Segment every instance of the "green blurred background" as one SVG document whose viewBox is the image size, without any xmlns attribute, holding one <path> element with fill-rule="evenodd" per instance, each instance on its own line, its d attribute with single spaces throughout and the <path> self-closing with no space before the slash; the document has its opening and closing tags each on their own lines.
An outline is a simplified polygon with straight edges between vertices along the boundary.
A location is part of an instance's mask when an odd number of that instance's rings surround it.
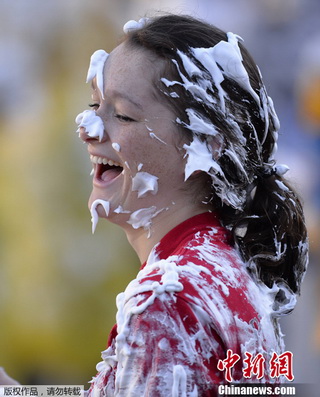
<svg viewBox="0 0 320 397">
<path fill-rule="evenodd" d="M 259 0 L 200 1 L 86 0 L 0 0 L 0 286 L 0 365 L 23 384 L 86 384 L 95 373 L 95 366 L 107 341 L 108 334 L 115 321 L 115 297 L 137 273 L 139 264 L 122 231 L 106 222 L 100 222 L 93 237 L 87 203 L 91 185 L 91 168 L 85 146 L 78 140 L 74 118 L 90 101 L 90 87 L 84 84 L 90 55 L 100 47 L 110 52 L 116 44 L 124 23 L 129 19 L 138 19 L 151 10 L 185 12 L 205 18 L 223 28 L 233 30 L 243 36 L 261 68 L 283 124 L 283 151 L 278 156 L 291 166 L 293 181 L 299 188 L 305 201 L 312 246 L 312 264 L 297 311 L 283 324 L 289 345 L 297 358 L 296 373 L 299 381 L 315 381 L 320 362 L 319 316 L 316 309 L 319 302 L 319 158 L 320 148 L 319 139 L 320 111 L 319 107 L 320 63 L 319 47 L 310 45 L 310 62 L 301 62 L 308 58 L 297 53 L 297 43 L 317 37 L 315 10 L 319 18 L 319 3 L 312 0 L 303 1 Z M 300 48 L 301 54 L 308 53 L 308 48 Z"/>
</svg>

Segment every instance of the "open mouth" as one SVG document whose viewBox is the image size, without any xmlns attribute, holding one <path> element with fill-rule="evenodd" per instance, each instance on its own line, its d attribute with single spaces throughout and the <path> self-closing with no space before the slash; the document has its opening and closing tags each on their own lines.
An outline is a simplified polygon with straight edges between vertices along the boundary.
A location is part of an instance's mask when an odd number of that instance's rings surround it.
<svg viewBox="0 0 320 397">
<path fill-rule="evenodd" d="M 94 174 L 95 179 L 101 182 L 109 182 L 114 179 L 122 173 L 123 169 L 123 167 L 118 163 L 113 161 L 106 158 L 95 156 L 90 156 L 90 159 L 94 166 L 95 171 Z"/>
</svg>

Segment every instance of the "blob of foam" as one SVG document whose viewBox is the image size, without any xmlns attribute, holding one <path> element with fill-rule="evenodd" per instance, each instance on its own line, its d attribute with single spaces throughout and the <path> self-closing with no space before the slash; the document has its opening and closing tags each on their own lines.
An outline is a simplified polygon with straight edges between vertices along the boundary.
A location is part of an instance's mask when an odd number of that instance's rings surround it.
<svg viewBox="0 0 320 397">
<path fill-rule="evenodd" d="M 88 135 L 88 136 L 94 138 L 98 138 L 100 142 L 101 141 L 103 137 L 104 131 L 104 127 L 102 119 L 97 115 L 95 111 L 91 110 L 85 110 L 77 116 L 75 120 L 78 125 L 77 133 L 78 132 L 80 132 L 80 127 L 83 127 Z"/>
<path fill-rule="evenodd" d="M 157 210 L 156 206 L 153 206 L 149 208 L 143 208 L 136 211 L 131 214 L 129 220 L 126 222 L 129 224 L 135 229 L 142 228 L 148 231 L 148 239 L 150 236 L 150 230 L 152 223 L 152 219 L 158 215 L 159 213 L 163 211 L 163 209 Z"/>
<path fill-rule="evenodd" d="M 221 109 L 224 114 L 225 112 L 225 101 L 224 97 L 225 93 L 221 86 L 222 81 L 223 82 L 224 78 L 223 74 L 221 70 L 218 66 L 214 57 L 214 52 L 215 46 L 210 48 L 192 48 L 192 51 L 196 59 L 207 69 L 211 76 L 216 87 L 217 87 L 219 96 Z"/>
<path fill-rule="evenodd" d="M 86 81 L 87 83 L 91 81 L 95 76 L 96 78 L 97 86 L 100 92 L 102 99 L 104 99 L 104 92 L 103 75 L 103 71 L 105 63 L 109 55 L 106 51 L 105 51 L 101 49 L 94 52 L 91 57 Z"/>
<path fill-rule="evenodd" d="M 211 122 L 207 121 L 193 109 L 189 108 L 185 110 L 187 114 L 189 119 L 189 125 L 186 124 L 181 122 L 183 125 L 192 131 L 196 133 L 202 134 L 210 136 L 214 136 L 218 134 L 218 133 L 215 127 Z M 180 122 L 180 119 L 176 121 Z"/>
<path fill-rule="evenodd" d="M 137 172 L 135 176 L 133 177 L 132 182 L 132 191 L 137 191 L 138 193 L 138 198 L 140 198 L 144 197 L 149 193 L 153 194 L 153 195 L 157 194 L 158 190 L 158 177 L 157 177 L 146 172 Z"/>
<path fill-rule="evenodd" d="M 167 145 L 167 143 L 161 139 L 155 134 L 152 132 L 150 132 L 149 135 L 150 137 L 157 140 L 162 143 L 162 144 Z"/>
<path fill-rule="evenodd" d="M 92 234 L 94 234 L 99 218 L 97 211 L 97 206 L 100 205 L 103 207 L 106 215 L 108 218 L 110 207 L 110 203 L 107 201 L 100 199 L 96 199 L 92 204 L 90 209 L 92 226 Z"/>
<path fill-rule="evenodd" d="M 221 41 L 211 48 L 193 48 L 192 51 L 195 56 L 211 74 L 214 81 L 220 92 L 221 88 L 221 83 L 224 79 L 223 75 L 235 81 L 244 89 L 251 94 L 258 104 L 261 102 L 256 92 L 252 88 L 250 82 L 248 73 L 243 65 L 241 53 L 237 42 L 242 39 L 238 36 L 230 32 L 227 32 L 228 41 Z M 218 65 L 222 68 L 222 72 L 218 66 Z"/>
<path fill-rule="evenodd" d="M 161 81 L 168 87 L 175 85 L 180 85 L 184 87 L 186 91 L 189 91 L 197 100 L 202 101 L 208 103 L 212 103 L 214 102 L 211 96 L 206 92 L 210 87 L 210 82 L 206 79 L 199 79 L 199 82 L 195 83 L 187 79 L 181 71 L 179 65 L 176 60 L 171 61 L 175 64 L 182 81 L 182 83 L 177 81 L 170 81 L 165 78 L 161 78 Z M 194 74 L 193 67 L 190 67 L 191 61 L 185 54 L 178 50 L 178 54 L 182 60 L 186 70 L 189 76 L 192 77 Z M 186 59 L 189 59 L 189 62 L 186 61 Z"/>
<path fill-rule="evenodd" d="M 173 368 L 173 378 L 172 395 L 178 396 L 181 392 L 181 395 L 187 395 L 187 375 L 185 370 L 183 366 L 181 365 L 175 365 Z M 194 395 L 198 394 L 196 390 L 196 394 L 194 394 Z"/>
<path fill-rule="evenodd" d="M 112 143 L 112 146 L 115 151 L 120 152 L 121 148 L 119 144 L 117 143 Z"/>
<path fill-rule="evenodd" d="M 131 211 L 125 210 L 123 208 L 120 204 L 113 212 L 119 214 L 127 214 L 131 213 Z"/>
<path fill-rule="evenodd" d="M 126 25 L 123 26 L 123 30 L 125 34 L 127 34 L 132 31 L 143 28 L 147 23 L 149 19 L 147 18 L 142 18 L 138 20 L 140 21 L 130 20 L 124 24 Z"/>
<path fill-rule="evenodd" d="M 208 148 L 206 143 L 202 141 L 196 136 L 195 136 L 192 142 L 188 145 L 185 144 L 183 147 L 186 151 L 186 156 L 188 156 L 187 161 L 185 168 L 185 181 L 196 171 L 203 171 L 207 173 L 213 168 L 216 173 L 224 174 L 222 170 L 218 163 L 213 159 L 212 154 Z"/>
<path fill-rule="evenodd" d="M 274 168 L 276 175 L 281 176 L 282 176 L 288 172 L 290 168 L 289 169 L 288 165 L 284 164 L 279 164 L 274 167 Z"/>
</svg>

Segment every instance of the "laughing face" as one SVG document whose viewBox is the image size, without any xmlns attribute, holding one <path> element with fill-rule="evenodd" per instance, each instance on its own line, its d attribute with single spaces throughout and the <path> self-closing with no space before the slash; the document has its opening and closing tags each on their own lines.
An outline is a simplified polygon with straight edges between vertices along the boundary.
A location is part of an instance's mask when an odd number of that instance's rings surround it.
<svg viewBox="0 0 320 397">
<path fill-rule="evenodd" d="M 176 203 L 180 203 L 186 193 L 183 189 L 185 164 L 183 142 L 176 126 L 174 113 L 157 98 L 155 91 L 154 78 L 161 62 L 145 50 L 131 48 L 125 42 L 116 48 L 109 56 L 105 55 L 103 62 L 103 82 L 97 76 L 92 79 L 92 110 L 84 111 L 78 118 L 80 137 L 87 145 L 94 171 L 93 180 L 93 188 L 89 201 L 89 208 L 93 203 L 108 202 L 109 220 L 125 228 L 134 226 L 130 220 L 132 214 L 144 209 L 155 215 L 162 211 L 169 211 Z M 101 205 L 97 205 L 98 217 L 107 217 L 106 209 Z"/>
</svg>

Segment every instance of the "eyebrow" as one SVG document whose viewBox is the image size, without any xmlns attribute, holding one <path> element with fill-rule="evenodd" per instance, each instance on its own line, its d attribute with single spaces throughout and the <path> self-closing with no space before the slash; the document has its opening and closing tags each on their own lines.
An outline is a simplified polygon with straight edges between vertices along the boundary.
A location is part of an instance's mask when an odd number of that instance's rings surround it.
<svg viewBox="0 0 320 397">
<path fill-rule="evenodd" d="M 111 95 L 107 95 L 106 97 L 112 97 L 117 98 L 124 99 L 128 101 L 141 110 L 143 110 L 143 106 L 139 103 L 137 102 L 128 95 L 127 94 L 116 90 L 112 90 L 111 93 Z M 91 84 L 91 86 L 94 91 L 97 88 L 96 85 L 92 79 Z"/>
<path fill-rule="evenodd" d="M 111 90 L 111 95 L 109 94 L 108 96 L 113 98 L 118 99 L 116 98 L 124 99 L 131 103 L 135 106 L 139 108 L 141 110 L 143 110 L 143 106 L 138 102 L 136 101 L 128 95 L 126 93 L 114 90 L 112 92 Z"/>
</svg>

